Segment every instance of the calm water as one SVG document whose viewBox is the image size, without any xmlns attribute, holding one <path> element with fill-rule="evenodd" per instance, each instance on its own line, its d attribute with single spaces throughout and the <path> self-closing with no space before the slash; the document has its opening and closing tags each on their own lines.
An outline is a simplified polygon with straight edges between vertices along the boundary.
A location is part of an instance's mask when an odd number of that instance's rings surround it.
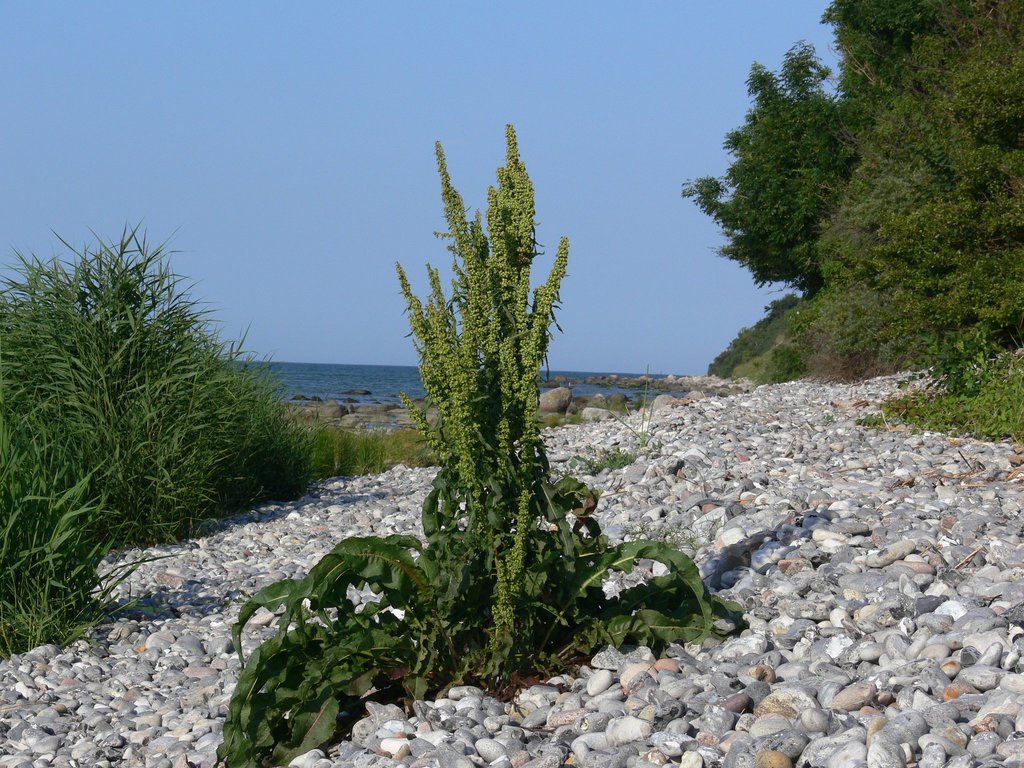
<svg viewBox="0 0 1024 768">
<path fill-rule="evenodd" d="M 318 396 L 323 399 L 352 400 L 359 402 L 399 402 L 399 392 L 404 392 L 414 399 L 425 395 L 417 366 L 403 366 L 292 363 L 288 362 L 272 362 L 268 366 L 281 383 L 283 393 L 286 398 L 302 395 L 307 397 Z M 624 390 L 579 384 L 574 386 L 574 393 L 584 395 L 599 392 L 609 393 Z M 576 372 L 551 370 L 551 376 L 563 375 L 573 379 L 579 379 L 603 374 L 599 372 Z M 368 390 L 370 394 L 353 394 L 352 390 Z M 641 374 L 623 374 L 619 375 L 637 376 Z"/>
</svg>

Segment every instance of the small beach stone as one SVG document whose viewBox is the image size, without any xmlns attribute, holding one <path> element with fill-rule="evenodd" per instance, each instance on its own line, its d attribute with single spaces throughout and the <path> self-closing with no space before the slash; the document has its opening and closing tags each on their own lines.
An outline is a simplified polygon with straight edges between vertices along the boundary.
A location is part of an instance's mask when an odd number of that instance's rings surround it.
<svg viewBox="0 0 1024 768">
<path fill-rule="evenodd" d="M 594 696 L 606 690 L 612 683 L 614 679 L 611 670 L 605 669 L 597 669 L 590 677 L 587 681 L 586 688 L 588 696 Z"/>
<path fill-rule="evenodd" d="M 755 768 L 792 768 L 793 762 L 789 756 L 779 751 L 772 750 L 758 753 L 755 759 Z"/>
<path fill-rule="evenodd" d="M 805 731 L 809 733 L 823 733 L 827 730 L 828 724 L 828 716 L 826 712 L 819 708 L 807 708 L 801 711 L 798 718 L 798 725 Z"/>
<path fill-rule="evenodd" d="M 777 714 L 787 718 L 792 719 L 799 716 L 800 712 L 806 709 L 818 708 L 818 701 L 804 690 L 797 688 L 788 687 L 774 691 L 763 699 L 754 707 L 754 714 L 758 716 L 769 714 Z"/>
<path fill-rule="evenodd" d="M 833 696 L 828 706 L 836 709 L 851 710 L 859 709 L 872 701 L 878 691 L 872 682 L 854 684 L 843 689 Z"/>
</svg>

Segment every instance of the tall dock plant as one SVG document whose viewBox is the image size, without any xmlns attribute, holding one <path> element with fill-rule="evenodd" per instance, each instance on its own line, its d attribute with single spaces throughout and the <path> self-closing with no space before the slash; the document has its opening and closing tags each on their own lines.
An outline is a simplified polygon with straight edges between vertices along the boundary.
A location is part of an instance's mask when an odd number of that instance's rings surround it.
<svg viewBox="0 0 1024 768">
<path fill-rule="evenodd" d="M 500 667 L 511 649 L 526 650 L 517 642 L 515 617 L 524 595 L 524 568 L 530 536 L 542 511 L 538 507 L 549 472 L 537 418 L 537 374 L 546 358 L 552 322 L 568 260 L 569 239 L 562 237 L 547 281 L 531 293 L 531 267 L 538 254 L 533 186 L 519 155 L 514 128 L 506 127 L 506 166 L 497 170 L 498 186 L 488 189 L 487 233 L 479 212 L 470 220 L 462 197 L 452 185 L 441 144 L 435 146 L 454 274 L 451 300 L 445 295 L 437 269 L 428 266 L 431 291 L 425 305 L 414 294 L 402 266 L 396 265 L 421 363 L 420 371 L 424 386 L 440 417 L 436 429 L 405 399 L 420 430 L 441 460 L 434 510 L 427 510 L 431 525 L 458 524 L 459 516 L 446 515 L 443 510 L 461 508 L 467 521 L 466 534 L 452 541 L 458 551 L 449 553 L 461 560 L 474 551 L 482 554 L 473 577 L 489 576 L 494 580 L 493 632 L 490 636 L 488 661 Z M 487 668 L 485 674 L 498 675 L 499 668 Z M 520 634 L 532 628 L 519 624 Z"/>
<path fill-rule="evenodd" d="M 561 240 L 548 280 L 531 292 L 530 269 L 538 255 L 533 190 L 508 126 L 506 166 L 497 170 L 498 186 L 489 190 L 487 216 L 468 218 L 462 198 L 453 188 L 440 144 L 437 153 L 454 275 L 447 297 L 438 271 L 428 267 L 431 291 L 425 302 L 416 297 L 401 266 L 397 273 L 407 304 L 428 399 L 440 412 L 436 425 L 405 401 L 442 464 L 421 512 L 425 542 L 410 536 L 354 537 L 343 540 L 302 578 L 283 581 L 264 588 L 243 606 L 232 634 L 241 657 L 243 628 L 260 608 L 280 612 L 277 634 L 258 647 L 244 664 L 231 701 L 218 756 L 230 766 L 280 765 L 335 738 L 345 722 L 361 716 L 364 698 L 422 698 L 459 683 L 475 683 L 494 691 L 505 689 L 521 675 L 551 672 L 605 644 L 642 643 L 660 651 L 672 641 L 696 642 L 717 631 L 716 618 L 737 619 L 737 607 L 709 595 L 692 560 L 664 543 L 644 541 L 611 546 L 592 515 L 598 496 L 571 477 L 552 482 L 537 420 L 537 375 L 546 355 L 561 281 L 567 271 L 568 241 Z M 668 573 L 607 599 L 601 586 L 613 571 L 629 572 L 642 557 L 662 562 Z M 372 590 L 380 600 L 355 606 L 347 597 L 351 588 Z"/>
</svg>

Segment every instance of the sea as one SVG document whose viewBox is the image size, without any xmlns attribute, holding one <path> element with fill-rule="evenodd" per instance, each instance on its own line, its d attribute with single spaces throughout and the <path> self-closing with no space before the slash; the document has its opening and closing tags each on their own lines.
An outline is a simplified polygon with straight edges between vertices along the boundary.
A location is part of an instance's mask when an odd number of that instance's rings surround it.
<svg viewBox="0 0 1024 768">
<path fill-rule="evenodd" d="M 424 397 L 425 393 L 418 368 L 414 366 L 323 364 L 288 362 L 270 362 L 267 367 L 278 381 L 284 399 L 319 397 L 324 400 L 335 400 L 360 404 L 400 402 L 400 393 L 404 392 L 413 399 Z M 590 377 L 607 375 L 612 372 L 588 372 L 552 370 L 548 372 L 542 371 L 542 378 L 567 377 L 576 383 Z M 576 395 L 623 392 L 627 394 L 635 390 L 574 383 L 573 390 Z M 643 374 L 618 372 L 618 376 L 635 377 Z"/>
</svg>

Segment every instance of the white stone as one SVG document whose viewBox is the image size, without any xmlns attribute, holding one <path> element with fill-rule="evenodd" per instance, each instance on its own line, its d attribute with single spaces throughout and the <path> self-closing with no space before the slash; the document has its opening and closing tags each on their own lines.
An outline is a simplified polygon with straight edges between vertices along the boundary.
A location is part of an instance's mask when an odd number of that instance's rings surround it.
<svg viewBox="0 0 1024 768">
<path fill-rule="evenodd" d="M 596 671 L 587 679 L 586 689 L 588 696 L 594 696 L 606 690 L 612 684 L 614 677 L 610 670 L 600 669 Z"/>
</svg>

